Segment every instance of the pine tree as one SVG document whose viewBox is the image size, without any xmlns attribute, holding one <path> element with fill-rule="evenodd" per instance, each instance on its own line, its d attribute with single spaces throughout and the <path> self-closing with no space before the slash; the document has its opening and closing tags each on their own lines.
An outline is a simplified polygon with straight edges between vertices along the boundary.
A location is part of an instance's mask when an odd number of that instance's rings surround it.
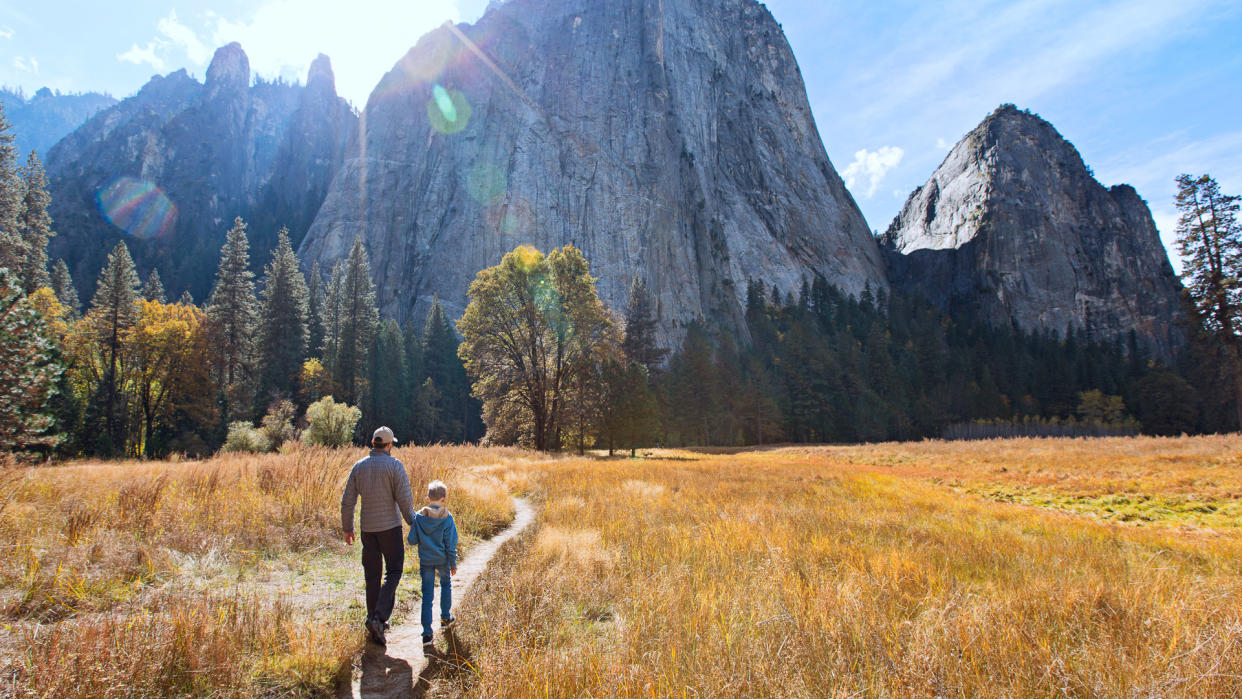
<svg viewBox="0 0 1242 699">
<path fill-rule="evenodd" d="M 142 288 L 142 295 L 145 300 L 163 303 L 167 302 L 166 293 L 158 270 L 153 268 Z"/>
<path fill-rule="evenodd" d="M 21 233 L 21 220 L 23 211 L 24 183 L 20 175 L 18 165 L 18 154 L 10 124 L 0 106 L 0 267 L 8 268 L 16 274 L 21 273 L 24 254 Z"/>
<path fill-rule="evenodd" d="M 1183 259 L 1184 270 L 1183 277 L 1204 325 L 1226 351 L 1229 361 L 1225 370 L 1234 388 L 1238 423 L 1242 427 L 1242 227 L 1237 220 L 1242 197 L 1222 194 L 1216 181 L 1206 174 L 1196 179 L 1184 174 L 1177 177 L 1178 191 L 1176 202 L 1180 215 L 1177 231 L 1177 247 Z"/>
<path fill-rule="evenodd" d="M 183 291 L 177 302 L 178 304 L 186 306 L 193 306 L 195 305 L 193 297 L 188 289 Z"/>
<path fill-rule="evenodd" d="M 439 301 L 436 297 L 428 312 L 422 334 L 422 357 L 423 373 L 432 383 L 438 395 L 434 407 L 437 413 L 438 428 L 430 438 L 435 441 L 463 441 L 467 439 L 468 401 L 469 382 L 458 354 L 459 341 Z"/>
<path fill-rule="evenodd" d="M 407 361 L 401 329 L 395 321 L 390 320 L 381 324 L 375 339 L 370 374 L 370 398 L 367 418 L 373 423 L 398 426 L 404 429 L 409 422 L 409 413 L 412 408 L 412 396 L 407 393 L 405 383 L 407 375 Z M 404 439 L 409 440 L 413 435 L 406 430 Z"/>
<path fill-rule="evenodd" d="M 306 357 L 308 334 L 308 290 L 290 241 L 287 229 L 282 228 L 278 235 L 278 243 L 266 268 L 261 310 L 258 346 L 258 355 L 261 368 L 259 401 L 265 403 L 276 397 L 292 397 L 296 392 L 298 377 Z"/>
<path fill-rule="evenodd" d="M 69 270 L 63 259 L 58 258 L 51 275 L 51 287 L 58 301 L 66 308 L 69 319 L 76 319 L 81 311 L 81 306 L 77 292 Z"/>
<path fill-rule="evenodd" d="M 25 184 L 20 229 L 24 257 L 22 268 L 22 284 L 27 294 L 33 293 L 37 288 L 50 286 L 47 250 L 49 239 L 55 235 L 51 228 L 52 224 L 48 209 L 51 199 L 47 191 L 47 181 L 43 167 L 36 153 L 32 151 L 22 174 Z"/>
<path fill-rule="evenodd" d="M 328 374 L 328 384 L 334 383 L 339 367 L 341 328 L 344 310 L 344 261 L 338 260 L 334 265 L 329 280 L 321 309 L 321 324 L 323 328 L 323 343 L 321 349 L 322 363 Z"/>
<path fill-rule="evenodd" d="M 335 382 L 341 390 L 341 395 L 349 405 L 357 405 L 365 394 L 372 347 L 378 324 L 378 314 L 375 289 L 370 277 L 370 269 L 365 249 L 360 239 L 356 239 L 346 262 L 339 294 L 339 315 L 334 373 Z"/>
<path fill-rule="evenodd" d="M 109 255 L 108 260 L 98 279 L 88 318 L 96 348 L 103 361 L 102 375 L 91 406 L 104 422 L 104 439 L 96 449 L 107 456 L 124 450 L 126 440 L 128 411 L 125 407 L 119 379 L 119 366 L 123 343 L 128 330 L 136 324 L 139 316 L 139 281 L 131 256 L 124 242 L 120 242 Z"/>
<path fill-rule="evenodd" d="M 231 405 L 248 405 L 245 395 L 248 375 L 251 369 L 254 331 L 257 318 L 257 301 L 255 297 L 253 275 L 249 268 L 248 240 L 246 234 L 246 225 L 239 216 L 228 233 L 222 251 L 216 280 L 206 310 L 216 329 L 218 353 L 217 380 L 221 389 L 229 399 Z"/>
<path fill-rule="evenodd" d="M 56 359 L 55 344 L 51 338 L 44 320 L 21 291 L 17 278 L 6 270 L 0 270 L 0 450 L 9 451 L 37 446 L 52 447 L 59 439 L 47 433 L 54 423 L 49 411 L 49 401 L 55 394 L 63 369 Z"/>
<path fill-rule="evenodd" d="M 647 369 L 649 375 L 655 375 L 669 350 L 657 346 L 656 334 L 657 322 L 653 312 L 650 294 L 645 284 L 640 277 L 635 276 L 632 281 L 629 299 L 625 314 L 625 334 L 622 349 L 629 359 L 642 365 Z"/>
<path fill-rule="evenodd" d="M 317 260 L 312 263 L 310 274 L 306 281 L 308 294 L 308 353 L 313 356 L 321 356 L 324 340 L 323 307 L 325 302 L 324 293 L 324 284 L 319 264 Z"/>
</svg>

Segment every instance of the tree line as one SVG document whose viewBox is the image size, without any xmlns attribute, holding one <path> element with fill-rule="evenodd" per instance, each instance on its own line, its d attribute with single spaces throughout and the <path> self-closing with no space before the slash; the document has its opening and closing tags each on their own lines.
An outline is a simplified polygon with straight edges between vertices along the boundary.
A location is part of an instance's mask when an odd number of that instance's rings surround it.
<svg viewBox="0 0 1242 699">
<path fill-rule="evenodd" d="M 43 167 L 33 152 L 22 167 L 0 111 L 0 449 L 155 458 L 173 451 L 202 455 L 220 448 L 272 449 L 308 425 L 306 434 L 333 444 L 357 436 L 360 425 L 386 423 L 413 443 L 486 441 L 544 449 L 632 450 L 648 446 L 767 444 L 777 442 L 850 442 L 1017 433 L 1065 434 L 1086 423 L 1097 431 L 1172 434 L 1236 430 L 1242 420 L 1242 234 L 1237 221 L 1239 197 L 1223 194 L 1212 177 L 1179 177 L 1178 248 L 1185 263 L 1187 342 L 1173 367 L 1147 355 L 1135 335 L 1109 344 L 1077 334 L 1030 333 L 947 316 L 920 299 L 866 292 L 854 298 L 818 278 L 782 291 L 755 279 L 747 285 L 744 327 L 728 332 L 702 321 L 662 336 L 654 301 L 640 278 L 633 279 L 626 308 L 619 314 L 602 304 L 583 253 L 570 245 L 545 254 L 523 245 L 477 276 L 469 291 L 470 303 L 455 326 L 437 300 L 418 326 L 380 318 L 366 248 L 356 239 L 348 256 L 325 273 L 314 263 L 306 274 L 284 229 L 260 275 L 253 270 L 245 221 L 235 220 L 225 239 L 211 295 L 201 306 L 186 294 L 170 302 L 157 270 L 141 278 L 123 241 L 112 250 L 85 310 L 63 259 L 49 265 L 46 243 L 54 235 Z"/>
</svg>

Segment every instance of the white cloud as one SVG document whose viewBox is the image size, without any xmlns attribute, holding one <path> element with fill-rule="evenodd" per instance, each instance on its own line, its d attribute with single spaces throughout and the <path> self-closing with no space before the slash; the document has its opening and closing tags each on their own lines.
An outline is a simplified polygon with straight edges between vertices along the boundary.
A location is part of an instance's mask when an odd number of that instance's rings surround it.
<svg viewBox="0 0 1242 699">
<path fill-rule="evenodd" d="M 144 48 L 140 48 L 137 44 L 133 44 L 129 50 L 116 55 L 117 59 L 121 61 L 140 65 L 145 63 L 151 65 L 154 70 L 162 72 L 165 68 L 165 64 L 163 60 L 157 53 L 157 42 L 149 42 Z"/>
<path fill-rule="evenodd" d="M 213 52 L 211 47 L 207 46 L 191 28 L 179 22 L 175 10 L 170 10 L 169 16 L 159 20 L 156 26 L 159 33 L 165 37 L 168 43 L 181 49 L 193 64 L 203 64 L 211 58 Z"/>
<path fill-rule="evenodd" d="M 942 137 L 939 138 L 937 137 L 936 148 L 940 150 L 949 150 L 953 145 L 947 141 Z"/>
<path fill-rule="evenodd" d="M 12 63 L 13 67 L 19 71 L 38 74 L 39 70 L 39 64 L 37 59 L 32 56 L 25 57 L 21 56 L 14 56 Z"/>
<path fill-rule="evenodd" d="M 14 30 L 6 26 L 0 25 L 0 39 L 11 39 L 15 34 Z"/>
<path fill-rule="evenodd" d="M 857 182 L 864 177 L 868 179 L 867 190 L 863 197 L 869 199 L 875 194 L 881 181 L 888 172 L 899 165 L 904 155 L 904 149 L 894 146 L 883 146 L 873 152 L 864 148 L 856 152 L 854 160 L 842 173 L 846 186 L 852 190 Z"/>
</svg>

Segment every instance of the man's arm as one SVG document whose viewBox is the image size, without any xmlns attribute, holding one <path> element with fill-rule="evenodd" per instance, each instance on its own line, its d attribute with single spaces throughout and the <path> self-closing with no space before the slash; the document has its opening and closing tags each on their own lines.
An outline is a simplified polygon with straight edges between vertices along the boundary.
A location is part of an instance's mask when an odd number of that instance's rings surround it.
<svg viewBox="0 0 1242 699">
<path fill-rule="evenodd" d="M 348 476 L 341 503 L 341 513 L 342 529 L 344 533 L 344 537 L 347 544 L 352 544 L 353 538 L 353 526 L 354 512 L 359 495 L 356 484 L 354 472 L 351 470 L 350 475 Z"/>
<path fill-rule="evenodd" d="M 397 465 L 397 476 L 394 480 L 394 490 L 393 495 L 398 505 L 399 511 L 408 524 L 412 526 L 414 522 L 414 503 L 411 488 L 405 466 L 398 460 L 394 459 Z"/>
</svg>

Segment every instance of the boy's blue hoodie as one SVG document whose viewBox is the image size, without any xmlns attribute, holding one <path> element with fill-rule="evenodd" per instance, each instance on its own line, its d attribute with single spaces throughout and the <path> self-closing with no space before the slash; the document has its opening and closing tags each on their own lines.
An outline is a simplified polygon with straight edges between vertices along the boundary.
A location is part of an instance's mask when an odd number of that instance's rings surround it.
<svg viewBox="0 0 1242 699">
<path fill-rule="evenodd" d="M 453 518 L 446 508 L 430 505 L 418 511 L 415 515 L 414 521 L 407 539 L 411 545 L 417 544 L 420 558 L 420 566 L 441 566 L 456 567 L 458 535 Z"/>
</svg>

